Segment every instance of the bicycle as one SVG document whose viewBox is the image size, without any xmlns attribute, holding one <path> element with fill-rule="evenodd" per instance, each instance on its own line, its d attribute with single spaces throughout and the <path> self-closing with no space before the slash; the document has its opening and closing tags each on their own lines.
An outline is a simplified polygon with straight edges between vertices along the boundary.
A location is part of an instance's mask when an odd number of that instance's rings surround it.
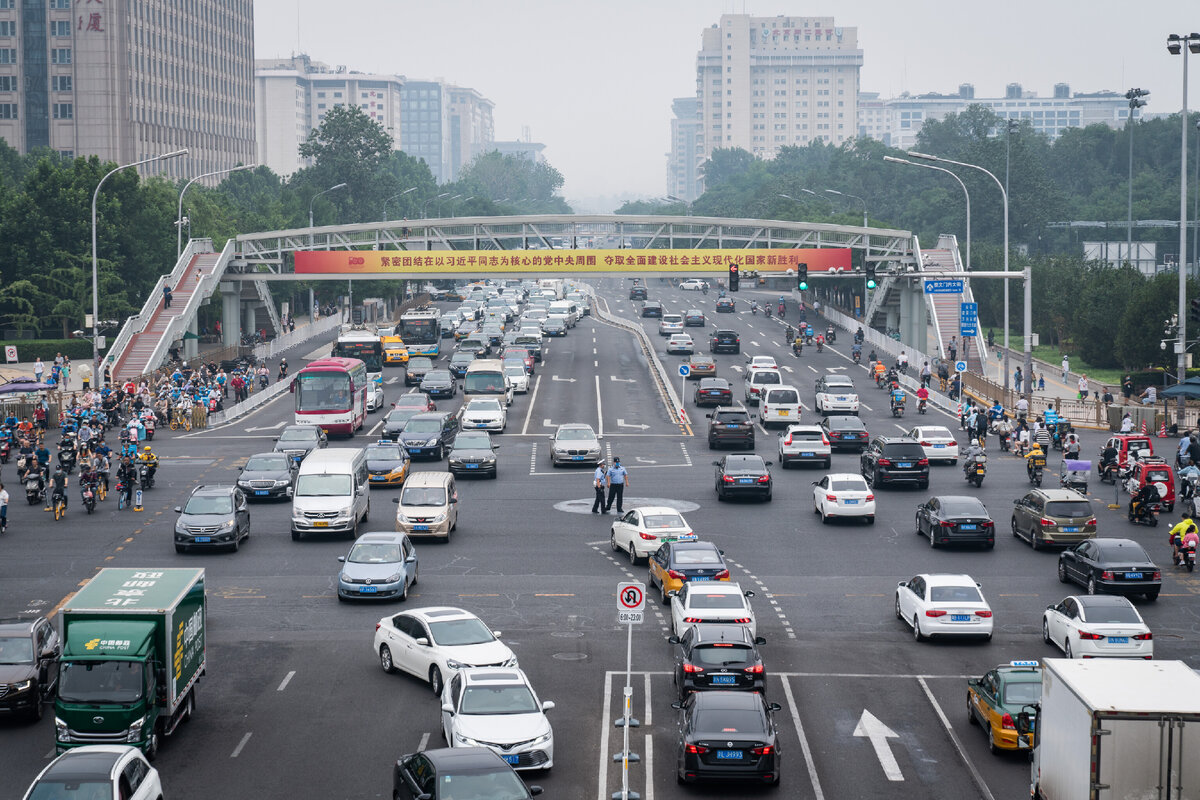
<svg viewBox="0 0 1200 800">
<path fill-rule="evenodd" d="M 131 485 L 127 485 L 123 483 L 118 483 L 117 487 L 118 495 L 118 510 L 122 510 L 132 504 L 132 492 Z"/>
<path fill-rule="evenodd" d="M 65 517 L 66 511 L 66 504 L 65 495 L 62 493 L 56 493 L 53 498 L 52 503 L 55 521 L 60 520 Z"/>
<path fill-rule="evenodd" d="M 105 501 L 107 494 L 107 489 L 104 483 L 102 482 L 98 484 L 96 492 L 98 501 Z"/>
</svg>

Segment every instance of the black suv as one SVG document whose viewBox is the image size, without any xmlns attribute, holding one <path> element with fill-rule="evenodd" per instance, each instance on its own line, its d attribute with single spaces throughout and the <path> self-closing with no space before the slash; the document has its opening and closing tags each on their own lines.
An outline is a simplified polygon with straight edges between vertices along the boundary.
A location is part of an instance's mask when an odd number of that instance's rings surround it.
<svg viewBox="0 0 1200 800">
<path fill-rule="evenodd" d="M 58 663 L 61 652 L 60 639 L 53 626 L 43 616 L 35 619 L 0 619 L 0 686 L 6 686 L 6 691 L 0 694 L 0 719 L 8 714 L 19 714 L 38 721 L 43 715 L 43 703 L 53 698 L 58 682 Z"/>
<path fill-rule="evenodd" d="M 663 314 L 663 308 L 661 303 L 657 301 L 647 301 L 643 306 L 641 314 L 642 317 L 654 317 L 661 318 Z"/>
<path fill-rule="evenodd" d="M 757 645 L 766 644 L 764 637 L 752 637 L 744 625 L 705 624 L 689 626 L 682 636 L 672 636 L 667 640 L 675 646 L 675 681 L 681 701 L 691 692 L 710 689 L 764 692 L 766 672 Z"/>
<path fill-rule="evenodd" d="M 243 491 L 234 486 L 222 485 L 201 486 L 194 489 L 185 506 L 173 509 L 180 516 L 176 523 L 174 536 L 176 552 L 181 553 L 192 547 L 225 547 L 236 553 L 243 539 L 250 535 L 250 518 L 246 497 Z"/>
<path fill-rule="evenodd" d="M 915 483 L 921 490 L 929 487 L 929 462 L 920 443 L 913 439 L 901 437 L 888 437 L 880 436 L 873 438 L 860 456 L 860 472 L 873 488 L 888 483 Z"/>
<path fill-rule="evenodd" d="M 710 449 L 725 445 L 733 445 L 753 449 L 755 440 L 754 427 L 749 412 L 742 406 L 723 406 L 706 415 L 708 419 L 708 444 Z"/>
<path fill-rule="evenodd" d="M 720 329 L 715 331 L 710 340 L 710 353 L 726 352 L 727 353 L 740 353 L 740 337 L 735 331 L 724 329 Z"/>
<path fill-rule="evenodd" d="M 424 412 L 411 417 L 397 437 L 400 444 L 405 447 L 411 457 L 429 457 L 435 460 L 441 460 L 452 447 L 460 428 L 460 419 L 458 414 L 453 412 Z"/>
<path fill-rule="evenodd" d="M 638 285 L 631 288 L 629 294 L 629 300 L 647 300 L 647 291 L 645 286 Z"/>
</svg>

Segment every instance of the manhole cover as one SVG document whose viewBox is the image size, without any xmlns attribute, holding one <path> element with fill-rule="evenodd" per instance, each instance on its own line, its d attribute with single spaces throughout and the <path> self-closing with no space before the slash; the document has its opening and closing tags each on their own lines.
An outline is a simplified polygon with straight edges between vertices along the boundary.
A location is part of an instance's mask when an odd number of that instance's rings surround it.
<svg viewBox="0 0 1200 800">
<path fill-rule="evenodd" d="M 664 498 L 626 497 L 624 503 L 627 510 L 637 507 L 652 506 L 671 508 L 681 513 L 687 513 L 698 509 L 699 505 L 693 502 Z M 563 501 L 554 505 L 555 509 L 563 512 L 581 514 L 590 514 L 594 501 L 594 497 Z"/>
<path fill-rule="evenodd" d="M 559 632 L 552 632 L 550 636 L 558 638 L 582 638 L 585 633 L 572 631 L 561 631 Z"/>
<path fill-rule="evenodd" d="M 553 653 L 553 658 L 566 661 L 575 661 L 586 660 L 588 656 L 582 653 Z"/>
</svg>

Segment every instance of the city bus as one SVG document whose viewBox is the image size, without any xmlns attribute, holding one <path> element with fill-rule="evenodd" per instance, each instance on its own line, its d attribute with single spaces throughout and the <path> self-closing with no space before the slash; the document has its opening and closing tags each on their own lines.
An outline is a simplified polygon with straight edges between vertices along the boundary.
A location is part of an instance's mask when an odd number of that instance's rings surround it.
<svg viewBox="0 0 1200 800">
<path fill-rule="evenodd" d="M 410 356 L 427 356 L 435 358 L 439 355 L 440 337 L 439 322 L 441 313 L 435 309 L 412 310 L 403 314 L 397 332 L 402 339 Z"/>
<path fill-rule="evenodd" d="M 358 359 L 364 362 L 369 379 L 382 381 L 383 361 L 383 348 L 378 334 L 360 326 L 343 327 L 332 350 L 332 357 Z"/>
<path fill-rule="evenodd" d="M 296 395 L 295 412 L 295 424 L 317 424 L 328 433 L 343 433 L 351 436 L 363 426 L 367 411 L 369 383 L 366 366 L 361 359 L 333 357 L 311 362 L 297 373 L 291 382 L 291 391 Z"/>
</svg>

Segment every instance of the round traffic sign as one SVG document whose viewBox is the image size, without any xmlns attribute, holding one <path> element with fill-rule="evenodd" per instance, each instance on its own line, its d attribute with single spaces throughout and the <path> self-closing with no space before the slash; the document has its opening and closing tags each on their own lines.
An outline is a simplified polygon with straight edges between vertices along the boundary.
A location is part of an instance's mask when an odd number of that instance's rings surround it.
<svg viewBox="0 0 1200 800">
<path fill-rule="evenodd" d="M 688 377 L 690 374 L 690 366 L 687 364 L 680 364 L 678 368 L 678 374 L 683 377 Z"/>
<path fill-rule="evenodd" d="M 634 611 L 642 609 L 645 601 L 644 588 L 641 584 L 635 584 L 628 583 L 620 585 L 618 596 L 620 610 L 629 610 Z"/>
<path fill-rule="evenodd" d="M 955 370 L 958 372 L 965 372 L 967 369 L 967 364 L 964 360 L 960 360 L 955 362 Z"/>
</svg>

